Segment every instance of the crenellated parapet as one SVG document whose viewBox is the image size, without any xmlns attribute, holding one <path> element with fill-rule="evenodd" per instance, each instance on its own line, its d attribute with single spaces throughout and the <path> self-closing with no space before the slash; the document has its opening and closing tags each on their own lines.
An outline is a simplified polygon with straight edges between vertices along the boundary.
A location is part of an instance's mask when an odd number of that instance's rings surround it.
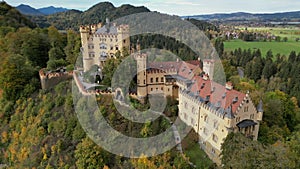
<svg viewBox="0 0 300 169">
<path fill-rule="evenodd" d="M 49 89 L 53 87 L 59 83 L 66 80 L 71 79 L 72 77 L 73 72 L 61 71 L 62 70 L 56 71 L 48 71 L 47 73 L 46 69 L 41 69 L 39 72 L 39 73 L 41 84 L 42 89 Z"/>
</svg>

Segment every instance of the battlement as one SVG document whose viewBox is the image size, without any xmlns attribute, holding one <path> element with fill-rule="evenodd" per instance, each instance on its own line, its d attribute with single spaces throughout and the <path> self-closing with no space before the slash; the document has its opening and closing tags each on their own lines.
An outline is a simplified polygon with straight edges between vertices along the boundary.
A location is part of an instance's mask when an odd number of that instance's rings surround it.
<svg viewBox="0 0 300 169">
<path fill-rule="evenodd" d="M 60 71 L 50 72 L 46 72 L 45 69 L 41 69 L 39 72 L 40 79 L 41 81 L 41 85 L 42 89 L 49 89 L 61 82 L 72 78 L 73 72 Z"/>
<path fill-rule="evenodd" d="M 119 25 L 117 28 L 118 32 L 129 32 L 129 25 Z"/>
<path fill-rule="evenodd" d="M 80 28 L 80 32 L 83 33 L 93 33 L 97 31 L 97 29 L 101 28 L 103 25 L 102 23 L 98 23 L 98 24 L 85 25 L 81 25 Z"/>
</svg>

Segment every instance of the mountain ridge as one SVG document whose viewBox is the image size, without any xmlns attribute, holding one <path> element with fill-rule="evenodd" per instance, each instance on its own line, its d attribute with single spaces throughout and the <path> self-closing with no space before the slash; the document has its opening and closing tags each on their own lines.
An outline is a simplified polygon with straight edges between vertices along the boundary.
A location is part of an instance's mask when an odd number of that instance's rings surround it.
<svg viewBox="0 0 300 169">
<path fill-rule="evenodd" d="M 183 18 L 191 18 L 203 20 L 226 20 L 253 20 L 272 21 L 291 21 L 293 20 L 300 21 L 300 11 L 292 11 L 288 12 L 284 12 L 264 13 L 257 13 L 241 12 L 225 13 L 221 13 L 198 15 L 194 15 L 180 16 Z"/>
<path fill-rule="evenodd" d="M 84 11 L 75 10 L 71 10 L 57 13 L 49 15 L 39 16 L 29 16 L 31 20 L 41 27 L 47 27 L 52 25 L 61 30 L 72 29 L 78 30 L 79 26 L 82 25 L 90 24 L 94 23 L 105 22 L 105 18 L 109 18 L 111 21 L 120 17 L 136 13 L 146 12 L 150 12 L 150 10 L 143 6 L 134 6 L 127 4 L 122 5 L 116 8 L 112 3 L 108 2 L 101 2 L 94 5 L 88 9 Z"/>
<path fill-rule="evenodd" d="M 21 14 L 26 15 L 43 15 L 43 13 L 42 13 L 38 10 L 28 5 L 24 4 L 21 4 L 16 7 L 16 8 Z"/>
<path fill-rule="evenodd" d="M 48 15 L 56 13 L 63 12 L 70 10 L 70 9 L 65 8 L 61 7 L 47 6 L 49 7 L 38 8 L 38 12 L 39 11 L 44 14 L 47 15 Z"/>
<path fill-rule="evenodd" d="M 64 12 L 70 10 L 70 9 L 65 8 L 61 7 L 57 7 L 51 6 L 39 8 L 38 9 L 30 6 L 30 5 L 25 4 L 21 4 L 16 7 L 16 8 L 19 12 L 25 15 L 39 16 L 40 15 L 49 15 L 61 12 Z"/>
</svg>

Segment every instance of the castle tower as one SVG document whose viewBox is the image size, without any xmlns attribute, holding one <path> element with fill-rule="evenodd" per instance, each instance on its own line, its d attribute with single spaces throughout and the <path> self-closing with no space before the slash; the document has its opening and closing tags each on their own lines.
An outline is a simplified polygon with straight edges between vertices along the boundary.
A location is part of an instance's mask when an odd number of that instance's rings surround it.
<svg viewBox="0 0 300 169">
<path fill-rule="evenodd" d="M 211 59 L 204 59 L 203 62 L 203 71 L 207 74 L 208 74 L 209 77 L 212 81 L 213 79 L 214 71 L 214 67 L 215 61 Z"/>
<path fill-rule="evenodd" d="M 86 71 L 90 69 L 93 64 L 94 61 L 93 58 L 90 57 L 88 47 L 88 40 L 90 35 L 89 35 L 91 30 L 89 26 L 81 26 L 80 28 L 81 42 L 82 46 L 81 50 L 83 58 L 83 65 L 84 71 Z"/>
<path fill-rule="evenodd" d="M 127 25 L 121 25 L 117 27 L 117 34 L 118 32 L 117 39 L 119 40 L 118 42 L 118 46 L 120 51 L 123 51 L 123 48 L 126 48 L 129 53 L 130 47 L 129 49 L 130 45 L 130 41 L 129 26 Z M 123 53 L 122 54 L 121 52 L 122 56 L 124 56 Z"/>
<path fill-rule="evenodd" d="M 263 111 L 263 103 L 261 99 L 257 107 L 257 112 L 258 114 L 257 119 L 258 121 L 262 121 Z"/>
<path fill-rule="evenodd" d="M 141 102 L 145 101 L 145 100 L 147 96 L 147 71 L 146 73 L 147 65 L 147 55 L 142 53 L 141 54 L 139 50 L 138 52 L 135 56 L 135 57 L 137 64 L 137 95 L 139 99 Z M 139 49 L 139 42 L 137 45 L 137 49 Z"/>
</svg>

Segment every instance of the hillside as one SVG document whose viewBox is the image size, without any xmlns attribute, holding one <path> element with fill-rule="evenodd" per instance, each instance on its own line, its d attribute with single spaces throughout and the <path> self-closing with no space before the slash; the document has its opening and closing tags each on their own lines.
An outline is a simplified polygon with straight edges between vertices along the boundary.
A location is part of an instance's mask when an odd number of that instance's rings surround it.
<svg viewBox="0 0 300 169">
<path fill-rule="evenodd" d="M 150 10 L 145 7 L 141 6 L 142 7 L 137 7 L 130 5 L 123 5 L 119 7 L 115 7 L 112 3 L 108 2 L 102 2 L 93 6 L 87 10 L 83 12 L 76 10 L 72 10 L 58 13 L 46 16 L 30 16 L 31 19 L 41 27 L 46 27 L 50 25 L 52 25 L 61 30 L 67 29 L 71 28 L 76 30 L 78 29 L 80 25 L 95 23 L 103 22 L 107 18 L 113 20 L 117 18 L 135 13 L 146 12 L 150 12 Z"/>
<path fill-rule="evenodd" d="M 21 13 L 25 15 L 43 15 L 43 13 L 42 13 L 38 10 L 28 5 L 22 4 L 16 7 L 16 9 Z"/>
<path fill-rule="evenodd" d="M 33 28 L 37 26 L 29 20 L 25 17 L 15 8 L 9 5 L 5 2 L 0 2 L 0 26 L 3 26 L 17 28 L 27 26 L 31 28 Z"/>
</svg>

